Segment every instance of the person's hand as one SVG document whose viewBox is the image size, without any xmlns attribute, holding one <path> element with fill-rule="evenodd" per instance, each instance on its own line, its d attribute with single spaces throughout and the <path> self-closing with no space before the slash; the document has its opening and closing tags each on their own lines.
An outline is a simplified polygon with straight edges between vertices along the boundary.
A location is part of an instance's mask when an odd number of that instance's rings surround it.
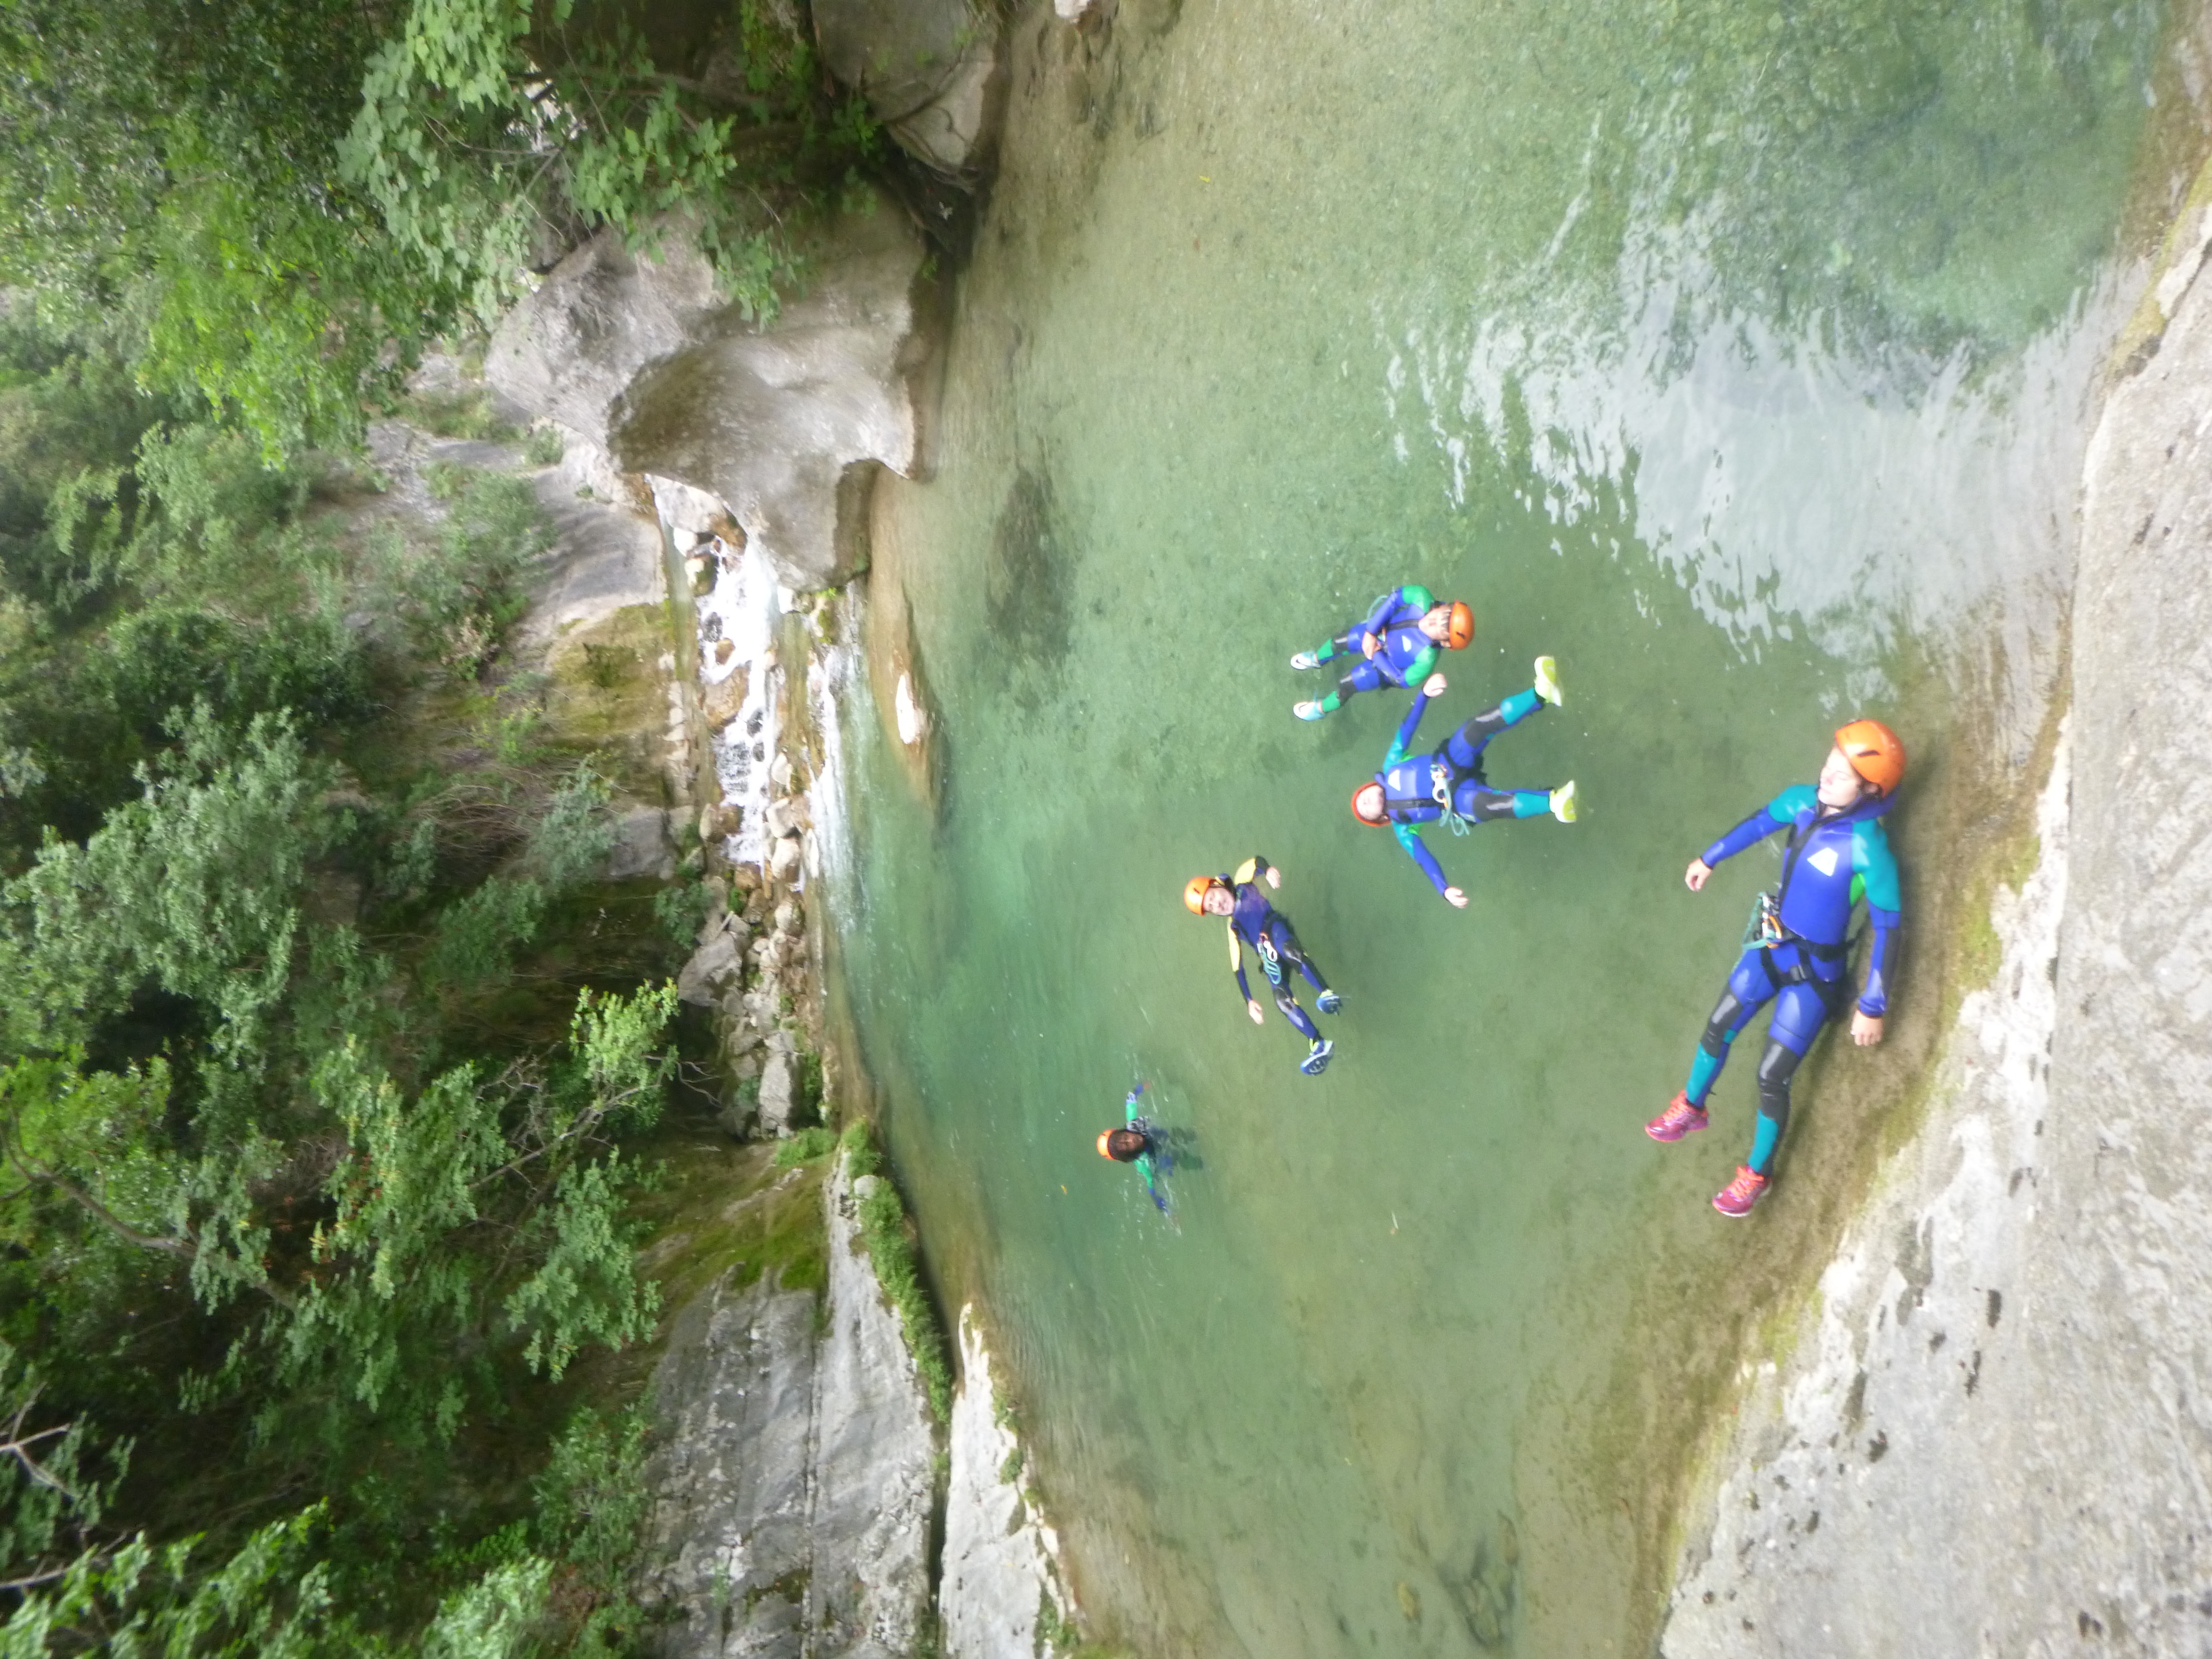
<svg viewBox="0 0 2212 1659">
<path fill-rule="evenodd" d="M 1280 884 L 1279 872 L 1274 867 L 1271 866 L 1265 870 L 1265 878 L 1270 888 L 1279 889 Z"/>
<path fill-rule="evenodd" d="M 1870 1016 L 1861 1011 L 1854 1010 L 1850 1029 L 1852 1041 L 1860 1047 L 1878 1044 L 1882 1039 L 1884 1022 L 1882 1017 Z"/>
<path fill-rule="evenodd" d="M 1712 868 L 1701 859 L 1692 859 L 1686 870 L 1685 878 L 1686 887 L 1692 892 L 1700 891 L 1712 873 Z"/>
<path fill-rule="evenodd" d="M 1247 1007 L 1250 1018 L 1255 1024 L 1264 1024 L 1264 1012 L 1261 1004 L 1255 1000 L 1248 1000 Z"/>
<path fill-rule="evenodd" d="M 1442 695 L 1449 685 L 1443 672 L 1438 672 L 1431 674 L 1422 684 L 1421 692 L 1424 696 L 1432 699 Z"/>
<path fill-rule="evenodd" d="M 1370 659 L 1375 655 L 1379 647 L 1381 642 L 1376 635 L 1370 633 L 1363 633 L 1361 645 L 1363 655 Z"/>
<path fill-rule="evenodd" d="M 1464 890 L 1456 886 L 1450 886 L 1444 890 L 1443 896 L 1447 902 L 1456 908 L 1465 908 L 1469 899 Z"/>
</svg>

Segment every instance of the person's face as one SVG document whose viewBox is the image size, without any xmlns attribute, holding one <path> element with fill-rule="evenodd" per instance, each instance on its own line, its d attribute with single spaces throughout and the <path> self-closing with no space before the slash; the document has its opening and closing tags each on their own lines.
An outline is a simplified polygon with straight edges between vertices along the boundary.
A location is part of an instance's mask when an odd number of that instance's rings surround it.
<svg viewBox="0 0 2212 1659">
<path fill-rule="evenodd" d="M 1225 917 L 1232 914 L 1234 909 L 1234 899 L 1230 889 L 1218 884 L 1208 889 L 1202 902 L 1202 908 L 1206 914 L 1219 917 Z"/>
<path fill-rule="evenodd" d="M 1447 640 L 1450 621 L 1450 608 L 1449 605 L 1439 605 L 1431 608 L 1422 618 L 1419 625 L 1422 632 L 1433 641 L 1442 643 Z"/>
<path fill-rule="evenodd" d="M 1356 799 L 1356 810 L 1362 818 L 1370 823 L 1379 822 L 1383 815 L 1384 800 L 1383 791 L 1379 784 L 1370 783 L 1359 789 Z"/>
<path fill-rule="evenodd" d="M 1840 749 L 1832 747 L 1820 771 L 1817 788 L 1818 798 L 1823 805 L 1834 809 L 1843 809 L 1856 805 L 1862 797 L 1863 787 L 1861 779 Z"/>
</svg>

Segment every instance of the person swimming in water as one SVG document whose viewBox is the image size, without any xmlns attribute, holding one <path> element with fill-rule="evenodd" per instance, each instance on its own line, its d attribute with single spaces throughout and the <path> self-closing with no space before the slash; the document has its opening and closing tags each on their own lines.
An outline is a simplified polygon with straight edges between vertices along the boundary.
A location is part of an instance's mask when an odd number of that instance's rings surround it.
<svg viewBox="0 0 2212 1659">
<path fill-rule="evenodd" d="M 1191 913 L 1224 918 L 1228 925 L 1230 962 L 1252 1021 L 1264 1024 L 1263 1006 L 1251 995 L 1243 960 L 1243 947 L 1248 944 L 1257 953 L 1283 1016 L 1309 1041 L 1310 1048 L 1298 1069 L 1309 1075 L 1319 1075 L 1326 1067 L 1334 1049 L 1299 1005 L 1285 965 L 1297 969 L 1317 992 L 1316 1007 L 1322 1013 L 1335 1014 L 1342 1006 L 1342 998 L 1328 987 L 1300 944 L 1289 921 L 1273 907 L 1267 890 L 1280 886 L 1280 873 L 1257 855 L 1247 860 L 1232 876 L 1194 877 L 1185 885 L 1184 902 Z"/>
<path fill-rule="evenodd" d="M 1165 1133 L 1139 1113 L 1139 1103 L 1146 1085 L 1140 1083 L 1124 1097 L 1125 1125 L 1100 1133 L 1097 1145 L 1101 1156 L 1116 1162 L 1135 1164 L 1145 1181 L 1148 1196 L 1164 1215 L 1170 1207 L 1160 1182 L 1173 1167 L 1173 1155 Z"/>
<path fill-rule="evenodd" d="M 1366 617 L 1314 651 L 1298 651 L 1291 660 L 1294 670 L 1314 670 L 1346 655 L 1359 658 L 1342 676 L 1336 689 L 1320 698 L 1298 702 L 1292 711 L 1303 720 L 1318 720 L 1341 707 L 1352 696 L 1388 685 L 1403 689 L 1418 684 L 1434 669 L 1439 647 L 1460 650 L 1471 641 L 1475 629 L 1471 609 L 1465 603 L 1437 601 L 1426 587 L 1409 583 L 1380 597 Z"/>
<path fill-rule="evenodd" d="M 1391 826 L 1397 839 L 1448 902 L 1465 908 L 1468 896 L 1449 882 L 1419 833 L 1422 825 L 1442 819 L 1459 836 L 1478 824 L 1502 818 L 1527 818 L 1549 812 L 1563 823 L 1574 823 L 1578 811 L 1574 781 L 1547 790 L 1500 790 L 1490 787 L 1484 771 L 1484 751 L 1492 738 L 1543 708 L 1560 706 L 1563 698 L 1554 659 L 1544 655 L 1534 662 L 1534 684 L 1467 721 L 1433 753 L 1411 757 L 1407 753 L 1429 702 L 1448 688 L 1443 674 L 1433 674 L 1424 683 L 1386 755 L 1382 769 L 1354 790 L 1350 802 L 1354 817 L 1370 827 Z"/>
<path fill-rule="evenodd" d="M 1895 732 L 1879 721 L 1860 719 L 1839 727 L 1815 786 L 1793 786 L 1704 850 L 1686 868 L 1686 885 L 1701 892 L 1717 864 L 1786 829 L 1778 890 L 1759 896 L 1752 935 L 1708 1022 L 1684 1088 L 1644 1129 L 1653 1139 L 1670 1143 L 1708 1127 L 1705 1102 L 1738 1035 L 1769 1000 L 1775 1006 L 1757 1075 L 1760 1103 L 1751 1158 L 1711 1202 L 1730 1218 L 1747 1216 L 1772 1181 L 1774 1157 L 1788 1121 L 1791 1078 L 1825 1024 L 1839 1013 L 1849 995 L 1850 922 L 1855 905 L 1864 897 L 1874 937 L 1864 981 L 1850 1026 L 1853 1042 L 1863 1047 L 1880 1042 L 1887 1011 L 1887 970 L 1902 916 L 1899 872 L 1882 824 L 1905 770 L 1905 752 Z"/>
</svg>

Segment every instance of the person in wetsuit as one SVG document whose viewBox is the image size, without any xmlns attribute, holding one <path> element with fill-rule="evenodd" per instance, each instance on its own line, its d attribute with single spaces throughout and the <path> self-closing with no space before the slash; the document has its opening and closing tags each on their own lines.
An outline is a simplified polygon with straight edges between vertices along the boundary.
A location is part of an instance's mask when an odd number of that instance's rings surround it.
<svg viewBox="0 0 2212 1659">
<path fill-rule="evenodd" d="M 1547 655 L 1534 663 L 1534 685 L 1467 721 L 1433 753 L 1410 757 L 1407 753 L 1429 702 L 1447 688 L 1443 674 L 1431 674 L 1417 695 L 1377 774 L 1353 791 L 1351 805 L 1354 816 L 1372 828 L 1390 824 L 1398 840 L 1449 904 L 1464 908 L 1467 893 L 1448 882 L 1437 861 L 1421 840 L 1419 826 L 1442 819 L 1461 836 L 1477 824 L 1507 817 L 1527 818 L 1549 811 L 1565 823 L 1577 820 L 1576 784 L 1545 790 L 1500 790 L 1490 787 L 1484 772 L 1484 751 L 1492 738 L 1546 706 L 1558 707 L 1563 700 L 1555 662 Z"/>
<path fill-rule="evenodd" d="M 1437 602 L 1425 587 L 1409 583 L 1380 597 L 1367 617 L 1315 651 L 1296 653 L 1291 661 L 1294 670 L 1311 670 L 1346 656 L 1359 658 L 1341 677 L 1336 690 L 1318 699 L 1298 702 L 1292 711 L 1303 720 L 1318 720 L 1342 706 L 1351 696 L 1389 685 L 1404 689 L 1419 684 L 1433 671 L 1440 647 L 1458 650 L 1471 641 L 1474 629 L 1471 609 L 1462 602 Z"/>
<path fill-rule="evenodd" d="M 1316 990 L 1318 1011 L 1333 1015 L 1343 1006 L 1340 994 L 1329 988 L 1297 939 L 1289 921 L 1273 907 L 1267 890 L 1279 887 L 1280 873 L 1256 855 L 1246 860 L 1233 875 L 1194 878 L 1186 886 L 1183 900 L 1192 913 L 1224 918 L 1228 925 L 1230 963 L 1254 1023 L 1264 1024 L 1263 1006 L 1251 994 L 1243 960 L 1243 948 L 1249 945 L 1259 957 L 1283 1016 L 1309 1041 L 1310 1048 L 1298 1068 L 1309 1075 L 1319 1075 L 1328 1065 L 1334 1048 L 1299 1005 L 1287 969 L 1294 966 Z"/>
<path fill-rule="evenodd" d="M 1778 892 L 1760 895 L 1753 934 L 1709 1020 L 1684 1088 L 1644 1129 L 1652 1139 L 1670 1143 L 1708 1126 L 1705 1102 L 1738 1035 L 1770 1000 L 1775 1005 L 1757 1075 L 1760 1106 L 1750 1159 L 1712 1201 L 1717 1210 L 1733 1218 L 1747 1215 L 1771 1182 L 1775 1154 L 1789 1118 L 1790 1079 L 1824 1024 L 1839 1012 L 1849 994 L 1850 922 L 1855 905 L 1864 897 L 1874 937 L 1865 980 L 1850 1022 L 1852 1041 L 1862 1047 L 1880 1042 L 1887 1012 L 1887 978 L 1901 915 L 1898 867 L 1882 823 L 1905 769 L 1905 750 L 1893 732 L 1878 721 L 1862 719 L 1839 728 L 1816 785 L 1792 787 L 1704 850 L 1686 870 L 1686 884 L 1694 892 L 1703 890 L 1716 865 L 1772 835 L 1787 830 Z"/>
<path fill-rule="evenodd" d="M 1134 1164 L 1144 1178 L 1148 1196 L 1163 1215 L 1169 1212 L 1169 1205 L 1160 1182 L 1172 1167 L 1173 1158 L 1165 1133 L 1139 1113 L 1139 1103 L 1146 1085 L 1140 1083 L 1124 1098 L 1125 1126 L 1101 1132 L 1097 1141 L 1101 1156 L 1120 1163 Z"/>
</svg>

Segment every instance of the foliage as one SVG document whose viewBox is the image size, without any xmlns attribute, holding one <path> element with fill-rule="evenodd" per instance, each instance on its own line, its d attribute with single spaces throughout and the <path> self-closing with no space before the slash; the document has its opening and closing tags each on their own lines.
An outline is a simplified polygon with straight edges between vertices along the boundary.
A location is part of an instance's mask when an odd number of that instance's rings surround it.
<svg viewBox="0 0 2212 1659">
<path fill-rule="evenodd" d="M 459 294 L 474 316 L 490 321 L 513 300 L 536 246 L 569 240 L 582 226 L 611 225 L 635 248 L 651 243 L 665 215 L 683 214 L 729 296 L 750 317 L 771 314 L 790 260 L 777 231 L 802 179 L 834 179 L 870 153 L 874 135 L 858 99 L 826 100 L 811 42 L 792 15 L 757 0 L 739 0 L 733 29 L 654 50 L 646 29 L 659 20 L 641 8 L 576 7 L 572 0 L 412 0 L 399 30 L 369 61 L 358 112 L 339 152 L 345 177 L 379 204 L 393 241 L 439 288 Z"/>
<path fill-rule="evenodd" d="M 337 185 L 332 164 L 375 42 L 374 13 L 344 0 L 234 0 L 221 7 L 186 6 L 170 0 L 15 0 L 0 19 L 0 282 L 35 291 L 68 318 L 118 313 L 132 319 L 131 361 L 145 384 L 199 394 L 211 408 L 240 410 L 270 456 L 309 441 L 357 436 L 363 395 L 384 377 L 383 343 L 440 304 L 382 237 L 371 203 Z"/>
<path fill-rule="evenodd" d="M 504 475 L 454 468 L 442 481 L 451 505 L 434 539 L 426 547 L 390 532 L 376 550 L 382 613 L 400 623 L 412 648 L 461 680 L 476 681 L 495 663 L 526 606 L 521 574 L 550 545 L 550 528 L 527 481 Z"/>
<path fill-rule="evenodd" d="M 838 1144 L 836 1134 L 828 1127 L 817 1125 L 803 1130 L 778 1145 L 774 1160 L 775 1167 L 781 1169 L 793 1168 L 827 1156 Z"/>
<path fill-rule="evenodd" d="M 861 1237 L 873 1263 L 879 1284 L 900 1314 L 903 1333 L 939 1421 L 949 1420 L 953 1383 L 942 1322 L 922 1277 L 905 1212 L 896 1188 L 883 1173 L 883 1157 L 867 1122 L 854 1121 L 841 1139 L 848 1175 L 856 1184 L 866 1176 L 878 1176 L 878 1183 L 856 1206 Z"/>
<path fill-rule="evenodd" d="M 679 882 L 663 887 L 654 895 L 653 913 L 657 922 L 672 944 L 687 951 L 697 942 L 699 933 L 714 908 L 714 894 L 702 882 Z"/>
</svg>

